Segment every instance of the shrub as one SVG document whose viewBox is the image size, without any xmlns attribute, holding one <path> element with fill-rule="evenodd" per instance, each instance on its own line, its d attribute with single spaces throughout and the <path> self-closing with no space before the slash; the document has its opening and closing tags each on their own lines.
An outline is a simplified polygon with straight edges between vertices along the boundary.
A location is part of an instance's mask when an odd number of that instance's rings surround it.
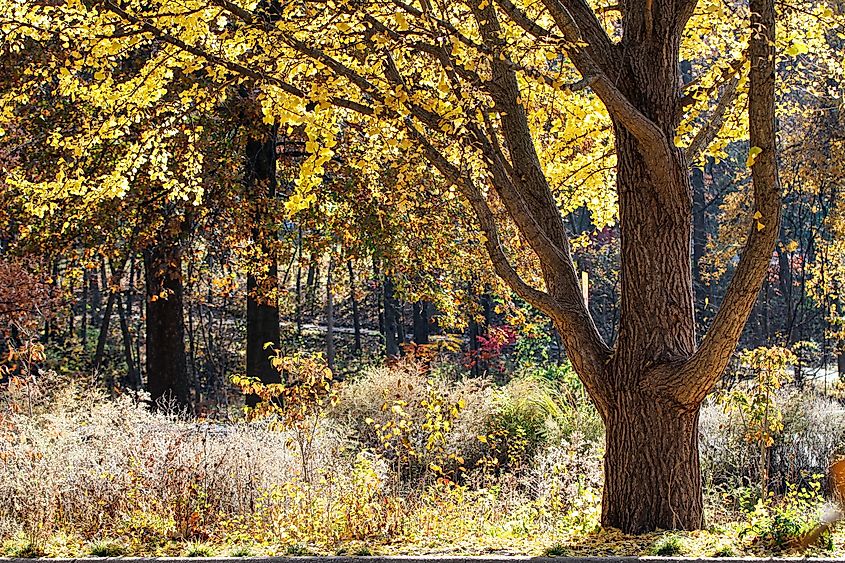
<svg viewBox="0 0 845 563">
<path fill-rule="evenodd" d="M 654 543 L 651 549 L 651 555 L 668 557 L 680 555 L 686 551 L 686 547 L 683 539 L 681 536 L 674 534 L 669 534 L 661 537 Z"/>
<path fill-rule="evenodd" d="M 184 555 L 187 557 L 210 557 L 214 555 L 214 548 L 208 544 L 200 542 L 190 542 L 185 546 Z"/>
<path fill-rule="evenodd" d="M 253 549 L 248 546 L 237 546 L 229 551 L 228 557 L 253 557 L 257 554 Z"/>
<path fill-rule="evenodd" d="M 712 557 L 720 558 L 724 558 L 735 557 L 736 553 L 733 547 L 729 544 L 725 543 L 721 543 L 715 547 L 710 555 Z"/>
<path fill-rule="evenodd" d="M 570 555 L 570 551 L 565 545 L 557 543 L 544 550 L 544 556 L 549 557 L 564 557 Z"/>
<path fill-rule="evenodd" d="M 499 457 L 500 463 L 517 472 L 528 466 L 536 453 L 542 449 L 564 443 L 576 434 L 576 442 L 597 442 L 602 440 L 604 432 L 602 423 L 596 410 L 590 401 L 580 381 L 569 366 L 554 366 L 548 368 L 525 371 L 495 393 L 495 409 L 490 419 L 489 430 L 493 448 Z"/>
<path fill-rule="evenodd" d="M 547 444 L 550 436 L 555 433 L 553 412 L 557 407 L 544 385 L 536 378 L 526 377 L 513 380 L 495 393 L 495 410 L 490 421 L 487 439 L 499 461 L 499 465 L 517 473 L 526 469 L 530 461 L 541 446 Z"/>
<path fill-rule="evenodd" d="M 545 523 L 550 526 L 585 533 L 591 532 L 598 527 L 601 510 L 601 492 L 603 484 L 602 451 L 598 444 L 586 441 L 578 434 L 572 434 L 570 440 L 543 450 L 535 459 L 526 481 L 544 517 Z"/>
<path fill-rule="evenodd" d="M 22 536 L 5 541 L 2 546 L 2 550 L 5 556 L 15 558 L 37 558 L 45 555 L 44 549 L 37 543 L 33 539 Z"/>
<path fill-rule="evenodd" d="M 127 550 L 124 546 L 117 542 L 112 540 L 101 540 L 91 544 L 89 551 L 90 555 L 101 557 L 119 557 L 125 555 Z"/>
<path fill-rule="evenodd" d="M 271 431 L 264 423 L 218 425 L 214 423 L 189 422 L 175 417 L 151 413 L 127 395 L 110 401 L 101 394 L 71 382 L 38 402 L 32 415 L 9 408 L 18 399 L 10 392 L 0 398 L 5 432 L 0 435 L 0 450 L 4 469 L 0 477 L 0 538 L 10 538 L 20 531 L 40 541 L 61 529 L 92 539 L 106 532 L 126 537 L 131 550 L 160 546 L 171 539 L 204 539 L 210 530 L 236 516 L 252 513 L 264 491 L 295 476 L 299 461 L 287 446 L 289 434 Z M 348 456 L 337 455 L 344 443 L 329 427 L 323 427 L 312 452 L 316 465 L 341 474 L 349 468 Z"/>
<path fill-rule="evenodd" d="M 782 414 L 782 430 L 775 435 L 769 450 L 769 483 L 771 490 L 777 493 L 785 492 L 789 483 L 809 487 L 812 474 L 826 473 L 830 462 L 845 451 L 845 418 L 837 401 L 809 392 L 803 392 L 793 389 L 783 389 L 773 395 L 776 407 Z M 738 498 L 733 491 L 760 482 L 759 447 L 745 440 L 746 426 L 740 413 L 736 411 L 727 412 L 711 397 L 705 402 L 700 415 L 700 450 L 704 483 L 711 489 L 720 488 L 731 492 L 731 498 Z"/>
<path fill-rule="evenodd" d="M 340 424 L 347 426 L 358 441 L 366 448 L 387 459 L 402 462 L 404 477 L 419 477 L 435 466 L 447 471 L 456 469 L 460 466 L 471 467 L 485 453 L 485 447 L 477 438 L 487 424 L 494 408 L 492 400 L 492 383 L 485 379 L 469 379 L 453 382 L 417 371 L 413 364 L 401 363 L 391 368 L 380 367 L 368 369 L 340 391 L 339 400 L 329 415 Z"/>
<path fill-rule="evenodd" d="M 770 549 L 784 549 L 790 547 L 796 547 L 800 539 L 815 526 L 826 507 L 826 502 L 821 491 L 820 476 L 816 476 L 809 487 L 790 486 L 786 494 L 778 500 L 771 496 L 760 500 L 750 513 L 744 527 L 740 533 L 740 537 L 747 538 L 753 542 Z"/>
</svg>

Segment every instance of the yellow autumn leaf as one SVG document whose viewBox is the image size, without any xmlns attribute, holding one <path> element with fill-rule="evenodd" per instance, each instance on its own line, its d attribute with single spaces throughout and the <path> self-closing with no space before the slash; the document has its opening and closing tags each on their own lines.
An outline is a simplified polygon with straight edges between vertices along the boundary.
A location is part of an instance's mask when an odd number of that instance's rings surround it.
<svg viewBox="0 0 845 563">
<path fill-rule="evenodd" d="M 747 167 L 752 167 L 758 155 L 763 152 L 761 147 L 754 146 L 749 149 L 748 157 L 746 163 Z"/>
<path fill-rule="evenodd" d="M 795 56 L 808 53 L 809 49 L 807 45 L 800 41 L 794 41 L 786 51 L 787 54 L 791 56 Z"/>
</svg>

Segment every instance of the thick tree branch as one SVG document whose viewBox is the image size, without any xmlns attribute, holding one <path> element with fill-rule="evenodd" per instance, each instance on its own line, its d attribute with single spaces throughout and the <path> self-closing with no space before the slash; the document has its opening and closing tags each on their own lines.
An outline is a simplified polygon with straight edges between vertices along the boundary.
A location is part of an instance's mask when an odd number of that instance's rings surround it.
<svg viewBox="0 0 845 563">
<path fill-rule="evenodd" d="M 700 347 L 687 362 L 677 366 L 665 366 L 656 371 L 649 380 L 653 389 L 668 392 L 683 404 L 694 405 L 701 401 L 721 377 L 735 348 L 755 301 L 767 270 L 779 235 L 782 197 L 777 167 L 775 104 L 775 83 L 776 79 L 774 42 L 775 32 L 774 0 L 750 0 L 752 32 L 749 49 L 750 60 L 749 119 L 754 206 L 751 230 L 723 302 Z"/>
<path fill-rule="evenodd" d="M 566 39 L 573 44 L 584 44 L 583 48 L 603 73 L 612 75 L 618 70 L 620 62 L 617 49 L 603 28 L 595 13 L 584 0 L 543 0 L 543 5 L 547 8 Z"/>
<path fill-rule="evenodd" d="M 557 26 L 562 32 L 567 44 L 567 50 L 574 65 L 606 107 L 611 116 L 633 135 L 643 147 L 645 153 L 655 171 L 664 170 L 666 159 L 674 160 L 674 149 L 668 136 L 650 119 L 636 108 L 610 79 L 607 73 L 616 73 L 621 65 L 619 52 L 604 32 L 591 9 L 580 0 L 542 0 L 550 12 Z M 530 18 L 509 0 L 495 0 L 507 16 L 529 32 L 540 32 L 531 23 Z"/>
<path fill-rule="evenodd" d="M 559 317 L 561 313 L 560 307 L 550 295 L 531 286 L 521 278 L 509 261 L 500 240 L 495 218 L 480 191 L 464 174 L 433 146 L 426 136 L 410 124 L 405 128 L 413 138 L 423 147 L 426 157 L 449 182 L 459 187 L 475 213 L 480 227 L 485 239 L 484 243 L 497 274 L 521 297 L 541 310 L 552 318 Z"/>
<path fill-rule="evenodd" d="M 407 131 L 423 148 L 427 158 L 447 180 L 459 187 L 475 213 L 480 228 L 485 238 L 484 244 L 497 275 L 504 281 L 521 297 L 548 315 L 555 323 L 570 344 L 575 344 L 566 351 L 600 410 L 606 411 L 610 395 L 604 370 L 609 354 L 609 350 L 598 334 L 583 330 L 583 318 L 578 318 L 578 312 L 561 303 L 549 294 L 527 284 L 518 274 L 508 260 L 498 234 L 495 218 L 479 189 L 455 166 L 433 146 L 426 136 L 408 124 Z"/>
</svg>

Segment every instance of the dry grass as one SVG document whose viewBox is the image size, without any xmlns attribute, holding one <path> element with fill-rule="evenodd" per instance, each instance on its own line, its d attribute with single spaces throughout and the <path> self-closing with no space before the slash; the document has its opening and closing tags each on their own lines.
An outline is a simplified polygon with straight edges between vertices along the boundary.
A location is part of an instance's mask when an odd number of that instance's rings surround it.
<svg viewBox="0 0 845 563">
<path fill-rule="evenodd" d="M 341 390 L 340 403 L 319 420 L 310 465 L 319 469 L 308 483 L 299 472 L 302 465 L 290 435 L 265 423 L 195 421 L 149 411 L 130 396 L 108 399 L 81 382 L 44 378 L 38 387 L 13 386 L 0 397 L 0 537 L 5 555 L 83 556 L 94 553 L 165 555 L 196 554 L 230 555 L 486 553 L 600 555 L 643 555 L 673 551 L 688 555 L 769 553 L 773 538 L 783 538 L 805 525 L 820 503 L 815 493 L 763 505 L 753 515 L 712 509 L 720 528 L 669 537 L 658 534 L 633 538 L 597 528 L 600 509 L 602 445 L 574 428 L 560 429 L 561 422 L 579 418 L 555 411 L 568 408 L 532 381 L 517 381 L 499 392 L 488 380 L 449 381 L 442 378 L 431 379 L 407 367 L 370 370 Z M 489 460 L 495 452 L 477 436 L 497 432 L 517 438 L 538 423 L 547 429 L 537 451 L 512 468 L 481 465 L 453 483 L 432 472 L 417 480 L 400 479 L 392 456 L 364 419 L 386 422 L 393 415 L 382 405 L 403 402 L 410 426 L 407 433 L 421 449 L 432 432 L 421 425 L 430 414 L 432 397 L 463 406 L 452 423 L 440 428 L 446 452 L 473 460 Z M 719 443 L 718 430 L 716 412 L 703 415 L 705 445 Z M 812 424 L 833 424 L 818 411 Z M 720 454 L 704 451 L 710 469 Z M 721 508 L 720 498 L 711 496 L 710 507 Z"/>
</svg>

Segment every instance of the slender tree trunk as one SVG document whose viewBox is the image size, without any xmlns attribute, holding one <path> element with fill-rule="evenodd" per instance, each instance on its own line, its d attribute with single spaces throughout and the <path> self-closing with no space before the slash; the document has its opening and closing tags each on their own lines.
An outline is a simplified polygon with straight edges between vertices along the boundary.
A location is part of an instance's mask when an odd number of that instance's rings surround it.
<svg viewBox="0 0 845 563">
<path fill-rule="evenodd" d="M 793 301 L 794 291 L 793 276 L 790 257 L 786 250 L 782 248 L 777 248 L 776 252 L 778 259 L 778 278 L 785 316 L 783 317 L 781 326 L 783 335 L 783 342 L 785 346 L 789 346 L 792 342 L 792 335 L 794 324 L 794 314 Z"/>
<path fill-rule="evenodd" d="M 159 241 L 144 250 L 144 266 L 147 289 L 146 312 L 146 360 L 147 386 L 154 409 L 162 406 L 162 402 L 174 402 L 177 407 L 191 411 L 190 383 L 187 370 L 184 334 L 182 268 L 182 251 L 179 241 Z"/>
<path fill-rule="evenodd" d="M 305 299 L 308 307 L 308 313 L 313 318 L 315 314 L 315 305 L 317 292 L 319 284 L 319 256 L 314 252 L 312 251 L 306 278 L 306 295 Z"/>
<path fill-rule="evenodd" d="M 390 276 L 385 275 L 383 282 L 384 306 L 384 329 L 386 352 L 387 358 L 394 358 L 400 356 L 399 342 L 397 338 L 399 317 L 398 312 L 398 307 L 393 282 Z"/>
<path fill-rule="evenodd" d="M 131 318 L 132 314 L 134 298 L 135 288 L 136 264 L 136 256 L 134 252 L 132 252 L 129 261 L 129 265 L 128 284 L 125 293 L 126 298 L 125 309 L 127 320 Z"/>
<path fill-rule="evenodd" d="M 45 319 L 44 326 L 44 341 L 53 341 L 59 335 L 56 326 L 56 321 L 54 317 L 49 316 Z M 61 281 L 59 275 L 59 263 L 58 259 L 53 259 L 51 267 L 51 284 L 57 295 L 60 291 Z"/>
<path fill-rule="evenodd" d="M 89 291 L 88 270 L 83 267 L 82 288 L 80 303 L 81 316 L 80 321 L 80 330 L 79 335 L 82 345 L 83 354 L 87 352 L 87 340 L 88 318 L 89 296 Z"/>
<path fill-rule="evenodd" d="M 763 291 L 764 301 L 763 305 L 764 321 L 764 328 L 765 340 L 764 345 L 771 345 L 772 335 L 770 313 L 770 302 L 771 286 L 767 279 L 763 281 Z"/>
<path fill-rule="evenodd" d="M 146 299 L 139 295 L 138 302 L 138 313 L 135 319 L 135 324 L 134 331 L 136 336 L 134 345 L 135 349 L 135 358 L 137 358 L 138 380 L 141 384 L 139 388 L 143 388 L 144 375 L 143 373 L 146 362 L 142 362 L 141 343 L 142 340 L 141 335 L 144 331 L 146 312 Z M 134 287 L 146 287 L 146 276 L 142 254 L 141 259 L 141 266 L 136 269 L 136 279 L 134 283 Z"/>
<path fill-rule="evenodd" d="M 247 345 L 246 370 L 247 376 L 256 377 L 263 383 L 281 383 L 281 376 L 270 360 L 274 348 L 278 349 L 280 341 L 279 313 L 277 297 L 278 269 L 275 251 L 271 240 L 275 235 L 262 226 L 269 221 L 266 208 L 267 203 L 276 197 L 276 133 L 274 128 L 262 139 L 249 139 L 246 149 L 246 170 L 245 181 L 256 204 L 253 233 L 253 240 L 260 250 L 260 263 L 252 266 L 257 270 L 249 273 L 247 279 Z M 247 405 L 256 406 L 259 397 L 250 395 L 246 398 Z"/>
<path fill-rule="evenodd" d="M 197 356 L 195 324 L 195 310 L 196 298 L 194 282 L 194 265 L 193 260 L 188 260 L 187 269 L 187 283 L 185 289 L 186 299 L 185 310 L 187 323 L 186 326 L 186 334 L 188 347 L 187 354 L 190 378 L 194 385 L 194 389 L 197 406 L 202 403 L 201 393 L 202 389 L 200 373 L 197 363 Z"/>
<path fill-rule="evenodd" d="M 384 298 L 383 284 L 382 287 L 382 291 L 375 291 L 376 306 L 378 317 L 378 329 L 380 334 L 384 337 L 386 337 L 384 306 Z M 378 260 L 373 256 L 372 260 L 374 280 L 382 280 Z"/>
<path fill-rule="evenodd" d="M 334 325 L 335 324 L 334 311 L 333 282 L 334 256 L 330 255 L 327 271 L 326 288 L 326 354 L 327 364 L 330 369 L 334 370 L 335 358 Z"/>
<path fill-rule="evenodd" d="M 99 373 L 102 366 L 109 333 L 110 323 L 116 296 L 116 292 L 110 290 L 107 297 L 106 304 L 101 321 L 98 336 L 94 359 L 93 368 L 95 373 Z M 111 390 L 114 383 L 110 378 L 106 382 L 107 388 Z"/>
<path fill-rule="evenodd" d="M 404 301 L 400 299 L 396 299 L 395 304 L 395 310 L 397 333 L 397 338 L 400 349 L 400 355 L 402 351 L 402 346 L 407 342 L 406 326 L 404 314 L 405 312 L 405 305 Z"/>
<path fill-rule="evenodd" d="M 118 296 L 116 304 L 118 312 L 120 326 L 122 338 L 124 357 L 127 367 L 126 383 L 129 388 L 139 390 L 141 386 L 140 376 L 133 355 L 133 343 L 128 321 L 128 315 L 124 306 L 124 301 L 126 301 L 126 307 L 128 307 L 128 298 L 122 299 Z"/>
<path fill-rule="evenodd" d="M 707 289 L 703 277 L 703 268 L 702 261 L 704 256 L 707 239 L 705 186 L 704 171 L 700 166 L 695 166 L 692 171 L 691 182 L 693 193 L 693 258 L 692 262 L 693 272 L 693 280 L 696 305 L 699 311 L 704 309 L 707 296 Z"/>
<path fill-rule="evenodd" d="M 356 355 L 360 355 L 362 351 L 361 334 L 361 327 L 359 307 L 355 284 L 355 275 L 352 260 L 348 260 L 347 263 L 348 272 L 350 283 L 350 299 L 351 303 L 354 337 L 354 342 L 353 353 Z"/>
<path fill-rule="evenodd" d="M 468 324 L 469 350 L 472 352 L 478 352 L 480 348 L 479 338 L 481 335 L 481 330 L 478 322 L 474 314 L 470 314 Z M 476 357 L 472 364 L 470 371 L 471 377 L 479 377 L 484 368 L 485 367 L 481 365 L 482 361 Z"/>
<path fill-rule="evenodd" d="M 91 326 L 97 326 L 102 308 L 102 294 L 100 285 L 96 271 L 92 269 L 88 271 L 88 278 L 90 286 L 89 294 L 90 304 Z"/>
<path fill-rule="evenodd" d="M 845 342 L 840 341 L 837 356 L 837 364 L 838 376 L 840 381 L 845 381 Z"/>
<path fill-rule="evenodd" d="M 414 342 L 419 345 L 429 344 L 430 331 L 429 320 L 429 305 L 427 301 L 421 300 L 413 303 L 413 330 Z"/>
<path fill-rule="evenodd" d="M 299 226 L 297 240 L 297 266 L 295 288 L 296 295 L 295 314 L 295 318 L 297 334 L 301 336 L 302 332 L 303 303 L 302 288 L 302 249 L 303 245 L 302 236 L 302 228 Z"/>
<path fill-rule="evenodd" d="M 75 332 L 75 318 L 78 311 L 78 303 L 74 300 L 76 289 L 72 277 L 70 283 L 68 290 L 68 294 L 72 300 L 68 316 L 67 337 L 69 339 L 73 339 Z"/>
</svg>

